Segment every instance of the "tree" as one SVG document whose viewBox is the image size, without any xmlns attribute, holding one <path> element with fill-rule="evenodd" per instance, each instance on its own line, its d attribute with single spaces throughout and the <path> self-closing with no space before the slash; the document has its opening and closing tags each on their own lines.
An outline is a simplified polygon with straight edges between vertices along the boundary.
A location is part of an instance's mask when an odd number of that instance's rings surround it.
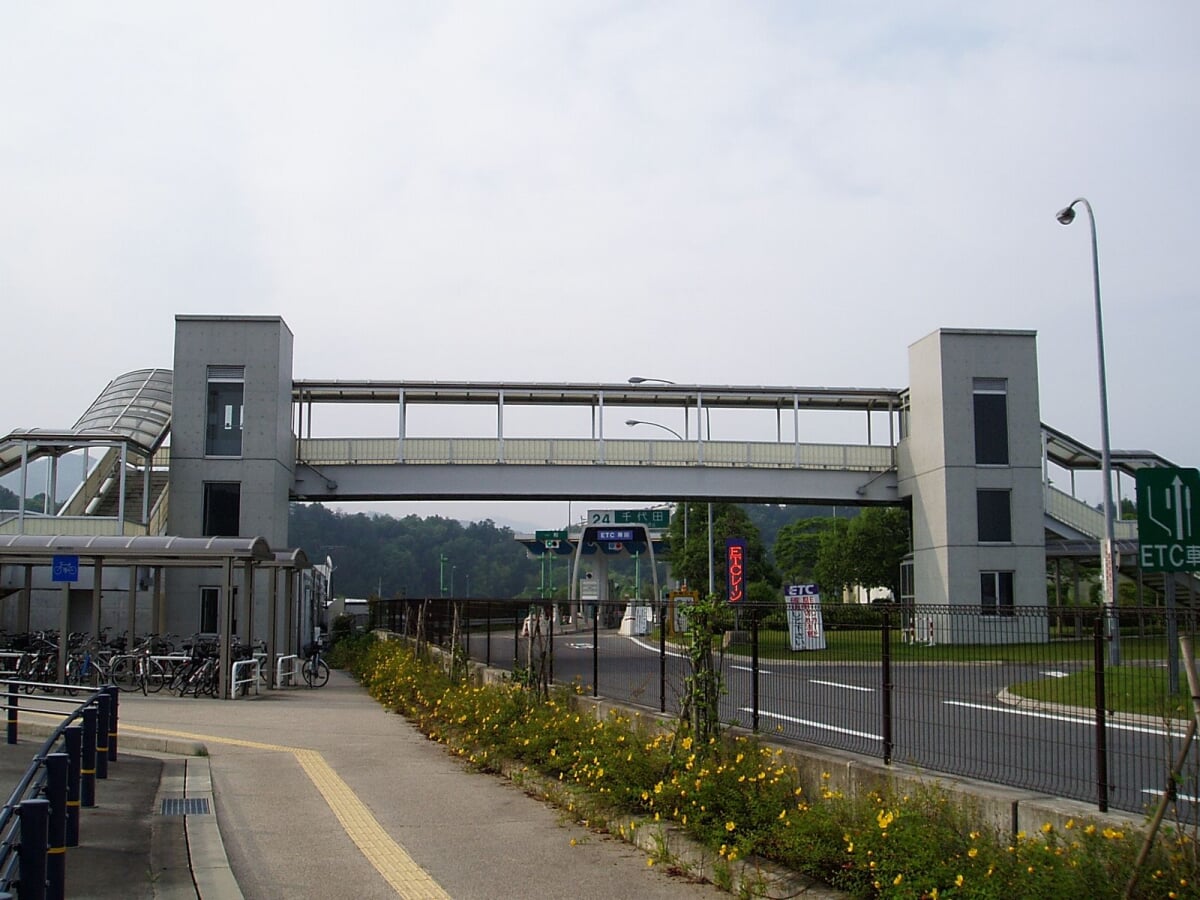
<svg viewBox="0 0 1200 900">
<path fill-rule="evenodd" d="M 846 588 L 856 582 L 850 550 L 849 534 L 850 520 L 837 518 L 830 521 L 828 528 L 821 532 L 819 539 L 818 556 L 814 571 L 818 583 L 824 596 L 841 598 Z"/>
<path fill-rule="evenodd" d="M 819 553 L 821 534 L 830 527 L 834 519 L 825 517 L 814 517 L 793 522 L 780 529 L 774 547 L 774 557 L 776 565 L 785 578 L 791 583 L 806 583 L 816 579 L 816 570 Z"/>
<path fill-rule="evenodd" d="M 714 503 L 712 535 L 714 589 L 723 596 L 725 581 L 725 542 L 727 537 L 744 537 L 747 542 L 747 583 L 765 581 L 778 586 L 779 576 L 768 556 L 758 529 L 741 506 L 733 503 Z M 677 506 L 669 527 L 670 557 L 673 576 L 703 593 L 707 593 L 708 577 L 708 539 L 707 519 L 708 507 L 706 503 L 691 503 L 687 505 L 688 535 L 685 542 L 683 532 L 683 503 Z"/>
<path fill-rule="evenodd" d="M 891 591 L 894 599 L 900 597 L 900 564 L 909 550 L 910 540 L 909 515 L 904 508 L 891 507 L 887 508 L 868 508 L 850 522 L 848 529 L 849 554 L 853 583 L 865 588 L 884 587 Z"/>
</svg>

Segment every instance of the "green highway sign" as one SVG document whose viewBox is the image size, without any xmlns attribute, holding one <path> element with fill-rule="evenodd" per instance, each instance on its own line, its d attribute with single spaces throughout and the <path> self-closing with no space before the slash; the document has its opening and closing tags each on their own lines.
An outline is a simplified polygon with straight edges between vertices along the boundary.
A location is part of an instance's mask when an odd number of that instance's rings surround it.
<svg viewBox="0 0 1200 900">
<path fill-rule="evenodd" d="M 664 529 L 669 527 L 670 515 L 670 509 L 641 509 L 637 510 L 614 510 L 615 516 L 614 524 L 642 524 L 651 528 Z"/>
<path fill-rule="evenodd" d="M 1139 566 L 1145 572 L 1200 571 L 1200 470 L 1181 468 L 1143 468 L 1136 472 L 1139 546 Z"/>
<path fill-rule="evenodd" d="M 567 530 L 539 530 L 535 532 L 535 539 L 542 542 L 549 541 L 558 541 L 567 540 L 568 537 Z"/>
</svg>

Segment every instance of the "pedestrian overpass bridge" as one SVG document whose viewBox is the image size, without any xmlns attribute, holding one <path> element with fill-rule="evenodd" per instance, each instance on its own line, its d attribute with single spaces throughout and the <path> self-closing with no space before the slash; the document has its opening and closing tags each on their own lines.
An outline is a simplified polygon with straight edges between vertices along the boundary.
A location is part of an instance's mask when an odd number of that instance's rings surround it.
<svg viewBox="0 0 1200 900">
<path fill-rule="evenodd" d="M 907 400 L 905 390 L 795 387 L 459 382 L 295 381 L 292 391 L 295 455 L 290 497 L 305 502 L 460 500 L 618 500 L 647 503 L 678 500 L 842 505 L 899 505 L 897 458 L 898 425 Z M 15 510 L 0 515 L 0 533 L 148 534 L 166 520 L 166 486 L 171 457 L 168 386 L 158 386 L 159 410 L 154 430 L 132 402 L 108 420 L 89 410 L 75 429 L 14 431 L 0 442 L 0 475 L 82 448 L 91 448 L 91 474 L 55 516 Z M 1043 423 L 1041 430 L 1047 541 L 1093 542 L 1104 532 L 1101 511 L 1051 484 L 1050 472 L 1064 473 L 1073 487 L 1075 472 L 1100 469 L 1100 452 Z M 437 437 L 408 435 L 406 425 L 414 406 L 475 407 L 492 406 L 497 430 L 493 436 Z M 396 427 L 392 436 L 312 437 L 313 426 L 330 407 L 360 404 L 391 407 Z M 550 421 L 584 410 L 593 437 L 523 437 L 505 433 L 505 411 L 533 406 Z M 732 410 L 759 412 L 775 431 L 775 440 L 712 440 L 697 426 Z M 808 433 L 819 433 L 821 413 L 856 418 L 863 439 L 856 443 L 825 443 L 801 440 Z M 1119 503 L 1123 476 L 1129 481 L 1140 467 L 1172 465 L 1152 452 L 1112 451 Z M 686 436 L 649 419 L 634 422 L 672 433 L 669 439 L 630 438 L 628 411 L 682 418 Z M 1115 537 L 1133 553 L 1137 522 L 1117 520 Z M 163 379 L 163 370 L 144 370 L 147 383 Z M 139 373 L 129 373 L 112 384 L 137 383 Z M 53 468 L 46 472 L 49 490 L 60 476 Z"/>
<path fill-rule="evenodd" d="M 92 449 L 94 463 L 71 499 L 53 516 L 32 516 L 21 510 L 0 528 L 27 534 L 94 534 L 106 516 L 117 534 L 259 534 L 273 547 L 286 546 L 290 501 L 501 500 L 727 501 L 833 505 L 905 505 L 912 513 L 914 592 L 924 603 L 985 604 L 996 610 L 1045 602 L 1046 558 L 1099 559 L 1102 513 L 1074 496 L 1076 472 L 1100 469 L 1100 453 L 1040 421 L 1035 332 L 940 329 L 909 346 L 909 386 L 903 389 L 690 384 L 632 378 L 630 383 L 577 383 L 313 380 L 292 377 L 292 334 L 280 317 L 177 316 L 174 369 L 117 379 L 72 430 L 14 432 L 0 443 L 0 471 L 27 468 L 39 455 L 52 461 L 48 495 L 55 496 L 53 463 L 81 444 Z M 1123 484 L 1142 467 L 1171 465 L 1147 450 L 1111 453 L 1118 504 Z M 1116 551 L 1127 565 L 1136 562 L 1136 524 L 1118 520 Z"/>
</svg>

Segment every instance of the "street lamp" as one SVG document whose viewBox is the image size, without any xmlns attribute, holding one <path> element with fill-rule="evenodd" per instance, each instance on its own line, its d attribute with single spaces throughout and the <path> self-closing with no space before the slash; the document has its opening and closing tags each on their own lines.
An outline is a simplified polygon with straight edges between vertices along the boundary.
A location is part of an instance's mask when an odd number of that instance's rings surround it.
<svg viewBox="0 0 1200 900">
<path fill-rule="evenodd" d="M 666 385 L 675 385 L 678 383 L 667 379 L 638 376 L 633 376 L 627 379 L 628 383 L 635 385 L 646 383 L 658 383 Z M 711 426 L 710 409 L 705 407 L 706 440 L 711 440 Z M 686 432 L 687 410 L 685 406 L 685 434 Z M 698 425 L 698 436 L 699 434 L 699 423 Z M 646 423 L 649 424 L 657 424 L 655 423 Z"/>
<path fill-rule="evenodd" d="M 714 581 L 712 535 L 712 505 L 711 500 L 708 504 L 707 529 L 709 594 L 715 593 Z M 639 425 L 646 425 L 659 428 L 670 433 L 683 442 L 685 438 L 672 428 L 655 422 L 633 419 L 628 419 L 625 424 L 631 427 Z M 686 545 L 688 534 L 688 504 L 685 499 L 684 510 L 684 540 Z"/>
<path fill-rule="evenodd" d="M 1076 216 L 1075 207 L 1080 204 L 1086 209 L 1090 225 L 1100 404 L 1101 426 L 1101 463 L 1103 486 L 1104 535 L 1101 550 L 1102 601 L 1106 608 L 1106 628 L 1109 641 L 1109 661 L 1113 666 L 1120 662 L 1119 630 L 1116 618 L 1116 605 L 1114 559 L 1114 534 L 1111 474 L 1111 462 L 1105 357 L 1102 324 L 1102 315 L 1096 228 L 1093 209 L 1086 198 L 1080 197 L 1056 214 L 1056 219 L 1064 226 L 1072 224 Z"/>
</svg>

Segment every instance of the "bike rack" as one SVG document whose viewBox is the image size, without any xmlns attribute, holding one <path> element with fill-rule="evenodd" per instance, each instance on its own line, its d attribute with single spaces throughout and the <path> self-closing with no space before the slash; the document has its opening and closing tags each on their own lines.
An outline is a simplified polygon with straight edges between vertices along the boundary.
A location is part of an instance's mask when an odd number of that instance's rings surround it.
<svg viewBox="0 0 1200 900">
<path fill-rule="evenodd" d="M 293 654 L 291 655 L 283 655 L 278 659 L 276 671 L 276 687 L 293 686 L 299 673 L 299 667 L 297 664 L 300 658 L 298 655 Z"/>
<path fill-rule="evenodd" d="M 238 688 L 242 685 L 253 684 L 255 695 L 259 693 L 258 687 L 259 675 L 259 659 L 253 658 L 235 661 L 232 665 L 231 674 L 231 695 L 236 699 L 238 695 Z M 240 671 L 249 668 L 251 673 L 248 678 L 239 678 Z"/>
</svg>

